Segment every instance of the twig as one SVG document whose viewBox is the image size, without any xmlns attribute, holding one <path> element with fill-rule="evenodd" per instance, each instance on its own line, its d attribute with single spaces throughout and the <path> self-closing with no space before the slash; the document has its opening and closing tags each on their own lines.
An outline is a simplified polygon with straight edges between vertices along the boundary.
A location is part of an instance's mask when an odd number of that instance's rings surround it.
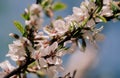
<svg viewBox="0 0 120 78">
<path fill-rule="evenodd" d="M 4 78 L 9 78 L 14 75 L 17 74 L 21 73 L 21 70 L 25 68 L 27 66 L 35 61 L 36 60 L 32 59 L 28 62 L 26 62 L 21 66 L 17 68 L 5 76 Z"/>
</svg>

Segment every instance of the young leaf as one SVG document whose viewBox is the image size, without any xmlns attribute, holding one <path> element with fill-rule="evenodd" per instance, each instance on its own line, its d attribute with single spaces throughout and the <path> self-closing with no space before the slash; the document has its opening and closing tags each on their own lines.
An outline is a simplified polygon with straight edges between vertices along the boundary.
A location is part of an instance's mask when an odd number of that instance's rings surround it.
<svg viewBox="0 0 120 78">
<path fill-rule="evenodd" d="M 118 14 L 115 14 L 116 19 L 119 20 L 120 20 L 120 13 L 116 13 Z"/>
<path fill-rule="evenodd" d="M 14 24 L 17 29 L 23 34 L 24 34 L 24 29 L 21 23 L 17 21 L 14 21 Z"/>
<path fill-rule="evenodd" d="M 111 3 L 111 9 L 112 9 L 114 14 L 115 14 L 120 10 L 118 6 L 113 3 Z"/>
<path fill-rule="evenodd" d="M 73 33 L 73 37 L 77 37 L 79 35 L 79 31 L 75 31 L 75 33 Z"/>
<path fill-rule="evenodd" d="M 96 13 L 99 13 L 101 10 L 103 6 L 103 0 L 96 0 L 95 2 L 98 7 L 96 10 Z"/>
<path fill-rule="evenodd" d="M 42 0 L 41 2 L 41 6 L 44 8 L 51 6 L 51 3 L 54 1 L 50 0 Z"/>
<path fill-rule="evenodd" d="M 22 16 L 24 20 L 29 20 L 30 18 L 30 14 L 27 14 L 25 13 L 20 16 Z"/>
<path fill-rule="evenodd" d="M 85 25 L 86 25 L 90 17 L 86 18 L 82 23 L 82 25 L 80 25 L 82 29 Z"/>
<path fill-rule="evenodd" d="M 61 2 L 57 2 L 53 4 L 52 9 L 55 11 L 63 10 L 66 9 L 67 6 L 65 6 L 67 5 Z"/>
<path fill-rule="evenodd" d="M 101 16 L 96 16 L 99 18 L 104 22 L 106 23 L 107 21 L 105 17 Z"/>
</svg>

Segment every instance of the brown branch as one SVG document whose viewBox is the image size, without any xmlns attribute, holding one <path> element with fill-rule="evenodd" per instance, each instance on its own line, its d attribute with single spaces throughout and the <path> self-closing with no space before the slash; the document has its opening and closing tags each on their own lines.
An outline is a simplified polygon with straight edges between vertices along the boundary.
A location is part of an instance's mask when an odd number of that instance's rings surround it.
<svg viewBox="0 0 120 78">
<path fill-rule="evenodd" d="M 17 68 L 5 76 L 4 78 L 9 78 L 14 75 L 17 74 L 21 73 L 21 70 L 25 68 L 27 66 L 35 61 L 36 60 L 32 59 L 28 62 L 29 61 L 26 62 L 21 66 Z"/>
</svg>

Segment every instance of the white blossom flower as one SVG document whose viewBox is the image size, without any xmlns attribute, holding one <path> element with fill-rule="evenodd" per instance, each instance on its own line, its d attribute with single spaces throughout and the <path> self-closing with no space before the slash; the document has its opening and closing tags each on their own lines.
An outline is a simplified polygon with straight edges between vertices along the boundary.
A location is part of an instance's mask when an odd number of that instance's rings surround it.
<svg viewBox="0 0 120 78">
<path fill-rule="evenodd" d="M 44 32 L 50 36 L 51 37 L 57 35 L 57 31 L 52 27 L 54 26 L 47 26 L 43 28 Z"/>
<path fill-rule="evenodd" d="M 54 66 L 50 66 L 49 68 L 41 69 L 42 73 L 43 72 L 47 75 L 48 75 L 49 78 L 57 78 L 58 71 L 59 72 L 63 72 L 64 70 L 64 69 L 61 65 L 58 65 Z"/>
<path fill-rule="evenodd" d="M 42 20 L 43 14 L 42 9 L 40 5 L 36 4 L 32 4 L 29 9 L 28 12 L 29 14 L 30 12 L 30 17 L 29 15 L 30 19 L 25 21 L 25 24 L 29 26 L 29 28 L 33 27 L 33 25 L 35 30 L 39 30 L 39 29 L 41 26 L 43 22 L 43 18 Z"/>
<path fill-rule="evenodd" d="M 44 27 L 44 32 L 48 34 L 50 36 L 54 36 L 58 35 L 61 36 L 62 35 L 69 30 L 69 24 L 67 24 L 64 20 L 58 19 L 60 20 L 56 20 L 52 22 L 53 25 L 52 26 L 48 26 Z"/>
<path fill-rule="evenodd" d="M 36 43 L 34 45 L 37 51 L 38 50 L 41 48 L 44 48 L 48 46 L 49 44 L 49 40 L 48 42 L 49 36 L 46 35 L 42 32 L 37 32 L 39 33 L 35 33 L 34 43 Z"/>
<path fill-rule="evenodd" d="M 68 31 L 69 27 L 70 26 L 66 25 L 66 23 L 62 20 L 58 19 L 60 20 L 57 20 L 53 21 L 53 25 L 58 34 L 62 35 L 63 34 L 67 31 Z"/>
<path fill-rule="evenodd" d="M 26 20 L 25 23 L 25 24 L 29 26 L 30 29 L 31 27 L 32 29 L 33 25 L 35 30 L 39 30 L 39 29 L 41 26 L 43 22 L 43 19 L 41 18 L 36 17 L 38 16 L 30 16 L 30 20 Z"/>
<path fill-rule="evenodd" d="M 72 22 L 76 21 L 76 17 L 73 15 L 69 15 L 63 19 L 67 22 L 65 23 L 70 26 L 71 24 L 72 26 Z"/>
<path fill-rule="evenodd" d="M 45 47 L 40 48 L 39 50 L 35 51 L 35 54 L 34 52 L 32 57 L 37 60 L 39 60 L 40 66 L 43 67 L 45 66 L 43 65 L 47 66 L 45 64 L 49 63 L 50 64 L 61 64 L 62 62 L 60 58 L 55 54 L 58 53 L 54 51 L 58 48 L 58 43 L 56 42 L 55 41 L 52 45 Z M 43 62 L 44 64 L 42 64 Z"/>
<path fill-rule="evenodd" d="M 38 4 L 32 4 L 30 8 L 30 11 L 31 15 L 39 15 L 41 13 L 42 9 L 42 7 Z"/>
<path fill-rule="evenodd" d="M 27 8 L 24 9 L 25 13 L 27 13 L 28 15 L 29 12 Z"/>
<path fill-rule="evenodd" d="M 21 38 L 15 41 L 13 41 L 13 44 L 9 44 L 9 51 L 7 55 L 5 56 L 10 56 L 12 60 L 16 61 L 19 60 L 24 60 L 26 55 L 25 46 L 26 42 L 28 45 L 28 49 L 33 50 L 31 46 L 30 48 L 31 44 L 27 39 L 23 37 L 24 38 Z"/>
<path fill-rule="evenodd" d="M 56 56 L 56 53 L 58 52 L 54 51 L 58 48 L 58 44 L 59 43 L 55 42 L 50 46 L 46 46 L 48 47 L 41 49 L 41 56 L 45 58 L 46 59 L 48 63 L 52 64 L 56 64 L 60 58 Z M 61 62 L 60 61 L 60 63 L 61 63 Z"/>
<path fill-rule="evenodd" d="M 0 62 L 0 66 L 3 70 L 4 71 L 0 72 L 0 78 L 2 78 L 6 75 L 10 73 L 11 71 L 15 69 L 15 67 L 10 64 L 9 61 L 5 60 L 7 61 L 5 61 L 1 63 Z"/>
<path fill-rule="evenodd" d="M 88 11 L 87 9 L 83 8 L 73 7 L 73 15 L 75 19 L 75 21 L 79 23 L 80 22 L 87 18 L 89 16 Z"/>
<path fill-rule="evenodd" d="M 36 55 L 37 58 L 35 58 L 37 61 L 37 65 L 39 66 L 37 66 L 41 71 L 45 73 L 49 76 L 52 76 L 52 77 L 53 78 L 53 77 L 53 75 L 54 77 L 57 72 L 58 71 L 62 71 L 63 69 L 61 65 L 62 64 L 61 55 L 63 54 L 59 54 L 56 49 L 58 48 L 58 44 L 59 43 L 55 42 L 53 44 L 44 48 L 40 48 L 40 50 L 35 53 L 39 53 L 37 54 Z"/>
<path fill-rule="evenodd" d="M 91 27 L 95 25 L 95 20 L 91 19 L 87 22 L 86 27 Z"/>
<path fill-rule="evenodd" d="M 73 7 L 73 14 L 79 16 L 84 16 L 86 12 L 87 11 L 85 11 L 82 9 L 77 7 Z"/>
<path fill-rule="evenodd" d="M 79 9 L 78 7 L 73 7 L 73 14 L 66 17 L 64 19 L 68 25 L 71 25 L 73 21 L 74 22 L 80 23 L 81 22 L 89 16 L 88 11 L 88 9 L 83 5 L 81 5 Z"/>
<path fill-rule="evenodd" d="M 69 22 L 74 22 L 74 21 L 80 24 L 82 24 L 82 20 L 83 21 L 89 17 L 91 12 L 93 12 L 96 8 L 96 6 L 94 2 L 90 2 L 87 0 L 84 1 L 86 2 L 82 2 L 80 7 L 73 7 L 73 14 L 72 15 L 65 18 L 66 22 L 67 20 L 70 25 L 71 23 Z M 91 25 L 93 23 L 94 24 L 96 23 L 92 20 L 89 21 L 92 22 Z"/>
<path fill-rule="evenodd" d="M 43 32 L 39 32 L 35 35 L 35 39 L 41 39 L 39 40 L 49 39 L 49 36 L 44 35 L 44 33 Z"/>
<path fill-rule="evenodd" d="M 113 11 L 111 10 L 110 6 L 103 6 L 101 11 L 100 14 L 100 15 L 104 16 L 109 17 L 113 15 Z"/>
<path fill-rule="evenodd" d="M 107 5 L 111 5 L 109 4 L 113 1 L 111 0 L 103 0 L 103 4 Z"/>
</svg>

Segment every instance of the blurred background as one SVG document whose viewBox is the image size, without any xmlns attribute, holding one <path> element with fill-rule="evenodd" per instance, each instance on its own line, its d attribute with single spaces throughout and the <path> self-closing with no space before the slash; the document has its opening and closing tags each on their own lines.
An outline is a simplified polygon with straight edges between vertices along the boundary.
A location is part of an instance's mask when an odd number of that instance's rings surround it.
<svg viewBox="0 0 120 78">
<path fill-rule="evenodd" d="M 95 49 L 96 56 L 95 54 L 94 62 L 89 62 L 93 64 L 93 65 L 88 68 L 84 74 L 84 77 L 87 78 L 120 78 L 120 40 L 120 35 L 119 37 L 120 31 L 120 22 L 113 22 L 111 21 L 107 23 L 102 23 L 97 25 L 102 25 L 104 26 L 104 30 L 102 32 L 105 36 L 105 37 L 104 41 L 98 43 L 98 47 L 99 47 L 96 51 Z M 0 62 L 4 61 L 5 60 L 10 58 L 5 57 L 8 51 L 8 44 L 12 43 L 13 39 L 8 36 L 10 32 L 20 34 L 16 29 L 13 24 L 13 21 L 16 20 L 17 20 L 23 23 L 24 25 L 24 21 L 21 17 L 21 15 L 24 11 L 24 9 L 36 1 L 34 0 L 0 0 Z M 67 4 L 67 9 L 63 11 L 61 11 L 55 12 L 55 16 L 62 16 L 64 17 L 68 15 L 72 14 L 72 7 L 75 6 L 79 7 L 82 0 L 55 0 L 57 1 L 61 1 Z M 77 57 L 84 57 L 84 53 L 83 56 L 82 56 L 79 51 L 78 54 L 80 54 L 80 56 L 72 56 L 71 55 L 63 57 L 64 61 L 64 63 L 66 62 L 68 58 Z M 89 58 L 89 56 L 91 56 L 93 50 L 92 51 L 90 47 L 90 50 L 88 49 L 90 55 L 88 56 L 85 56 L 85 58 L 81 58 L 84 60 Z M 80 58 L 74 59 L 79 61 L 76 61 L 80 64 L 81 64 L 85 62 L 81 62 L 82 61 L 78 59 Z M 44 22 L 47 23 L 49 22 L 49 19 L 47 18 L 46 17 Z M 11 62 L 13 63 L 12 60 Z M 90 44 L 89 46 L 91 46 Z"/>
</svg>

